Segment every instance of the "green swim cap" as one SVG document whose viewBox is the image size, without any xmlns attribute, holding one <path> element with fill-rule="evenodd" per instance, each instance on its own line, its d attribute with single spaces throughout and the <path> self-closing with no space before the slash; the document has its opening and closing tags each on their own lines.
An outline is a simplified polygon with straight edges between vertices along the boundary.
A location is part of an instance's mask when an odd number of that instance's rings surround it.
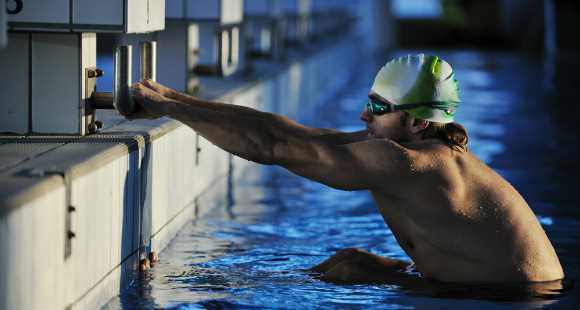
<svg viewBox="0 0 580 310">
<path fill-rule="evenodd" d="M 409 55 L 392 60 L 383 66 L 376 76 L 371 90 L 396 105 L 415 104 L 424 104 L 406 111 L 413 117 L 430 121 L 444 123 L 453 122 L 457 106 L 460 102 L 458 82 L 455 78 L 451 66 L 445 61 L 435 56 L 420 55 Z"/>
</svg>

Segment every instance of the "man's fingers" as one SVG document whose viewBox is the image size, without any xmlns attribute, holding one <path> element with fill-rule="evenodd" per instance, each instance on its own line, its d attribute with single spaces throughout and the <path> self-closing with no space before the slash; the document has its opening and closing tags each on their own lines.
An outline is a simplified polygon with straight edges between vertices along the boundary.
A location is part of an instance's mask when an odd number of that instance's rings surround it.
<svg viewBox="0 0 580 310">
<path fill-rule="evenodd" d="M 142 82 L 143 86 L 148 88 L 157 93 L 165 97 L 175 99 L 179 92 L 171 88 L 167 87 L 152 80 L 145 80 L 143 81 Z"/>
<path fill-rule="evenodd" d="M 161 85 L 149 79 L 142 81 L 142 85 L 150 89 L 163 95 L 167 92 L 167 89 Z"/>
</svg>

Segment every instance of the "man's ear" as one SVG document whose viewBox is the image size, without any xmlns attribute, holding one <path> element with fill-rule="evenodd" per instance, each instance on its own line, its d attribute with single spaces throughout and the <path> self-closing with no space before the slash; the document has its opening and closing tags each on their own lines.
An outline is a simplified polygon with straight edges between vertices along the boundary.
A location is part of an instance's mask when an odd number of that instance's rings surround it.
<svg viewBox="0 0 580 310">
<path fill-rule="evenodd" d="M 426 120 L 421 119 L 417 119 L 409 115 L 408 114 L 406 121 L 406 125 L 409 130 L 412 134 L 416 134 L 424 130 L 429 126 L 430 122 Z"/>
</svg>

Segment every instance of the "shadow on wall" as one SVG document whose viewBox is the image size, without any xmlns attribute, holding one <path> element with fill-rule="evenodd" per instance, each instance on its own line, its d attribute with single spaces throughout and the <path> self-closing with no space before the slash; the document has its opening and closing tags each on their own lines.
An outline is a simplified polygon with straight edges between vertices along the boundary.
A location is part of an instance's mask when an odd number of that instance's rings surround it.
<svg viewBox="0 0 580 310">
<path fill-rule="evenodd" d="M 128 156 L 129 161 L 124 183 L 123 217 L 121 250 L 120 291 L 122 292 L 137 283 L 141 275 L 139 271 L 139 263 L 142 258 L 146 258 L 150 250 L 150 242 L 152 231 L 152 204 L 151 195 L 152 191 L 151 184 L 151 137 L 146 131 L 140 133 L 144 140 L 144 146 L 141 150 L 138 146 Z M 129 146 L 130 150 L 135 147 Z"/>
</svg>

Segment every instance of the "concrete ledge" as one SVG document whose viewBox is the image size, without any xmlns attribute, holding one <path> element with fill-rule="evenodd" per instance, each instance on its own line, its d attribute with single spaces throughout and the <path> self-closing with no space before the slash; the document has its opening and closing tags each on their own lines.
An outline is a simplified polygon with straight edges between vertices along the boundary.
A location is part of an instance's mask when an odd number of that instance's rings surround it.
<svg viewBox="0 0 580 310">
<path fill-rule="evenodd" d="M 99 112 L 105 126 L 101 133 L 87 137 L 54 136 L 30 137 L 0 136 L 0 275 L 0 309 L 53 309 L 74 308 L 83 309 L 99 307 L 118 293 L 134 274 L 137 262 L 149 252 L 162 250 L 184 224 L 196 216 L 207 214 L 217 204 L 199 203 L 199 199 L 217 200 L 215 193 L 225 192 L 232 182 L 243 182 L 248 175 L 241 172 L 253 164 L 222 151 L 189 128 L 169 119 L 127 121 L 115 113 Z M 287 115 L 292 118 L 308 110 L 319 101 L 323 92 L 330 92 L 344 81 L 355 61 L 356 45 L 345 39 L 313 47 L 312 51 L 299 53 L 284 64 L 257 62 L 250 74 L 237 76 L 230 79 L 202 78 L 204 87 L 198 97 L 242 105 Z M 67 237 L 68 230 L 75 234 L 74 238 Z"/>
</svg>

